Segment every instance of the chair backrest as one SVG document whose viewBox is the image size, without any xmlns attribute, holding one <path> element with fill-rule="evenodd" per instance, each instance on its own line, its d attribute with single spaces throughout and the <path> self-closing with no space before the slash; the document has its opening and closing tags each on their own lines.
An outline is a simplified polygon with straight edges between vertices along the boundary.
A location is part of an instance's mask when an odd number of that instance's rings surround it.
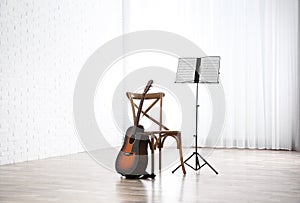
<svg viewBox="0 0 300 203">
<path fill-rule="evenodd" d="M 147 100 L 152 100 L 153 102 L 148 106 L 146 110 L 143 110 L 142 108 L 141 115 L 146 117 L 159 126 L 159 127 L 160 132 L 162 129 L 166 130 L 170 130 L 165 126 L 163 125 L 162 120 L 162 106 L 163 98 L 165 95 L 164 93 L 160 92 L 156 93 L 150 93 L 146 94 L 144 99 Z M 136 109 L 138 109 L 140 101 L 142 97 L 142 94 L 137 93 L 127 92 L 126 95 L 130 101 L 133 117 L 134 123 L 136 123 L 137 117 Z M 155 105 L 155 104 L 159 102 L 160 113 L 159 114 L 159 120 L 157 120 L 150 116 L 148 113 Z M 135 101 L 136 99 L 136 103 Z"/>
</svg>

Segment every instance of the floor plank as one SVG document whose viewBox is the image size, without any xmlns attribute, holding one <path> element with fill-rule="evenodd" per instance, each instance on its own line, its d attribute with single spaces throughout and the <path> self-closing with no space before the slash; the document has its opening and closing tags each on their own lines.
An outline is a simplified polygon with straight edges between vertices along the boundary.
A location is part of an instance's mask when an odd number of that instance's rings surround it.
<svg viewBox="0 0 300 203">
<path fill-rule="evenodd" d="M 158 174 L 155 180 L 129 180 L 121 178 L 118 174 L 111 170 L 107 170 L 100 166 L 85 153 L 53 158 L 10 165 L 0 166 L 0 203 L 55 202 L 148 202 L 271 202 L 300 202 L 300 152 L 261 150 L 217 149 L 206 159 L 217 169 L 220 174 L 216 175 L 205 165 L 200 172 L 196 172 L 186 166 L 187 175 L 183 176 L 180 169 L 173 174 L 171 172 L 175 165 Z"/>
</svg>

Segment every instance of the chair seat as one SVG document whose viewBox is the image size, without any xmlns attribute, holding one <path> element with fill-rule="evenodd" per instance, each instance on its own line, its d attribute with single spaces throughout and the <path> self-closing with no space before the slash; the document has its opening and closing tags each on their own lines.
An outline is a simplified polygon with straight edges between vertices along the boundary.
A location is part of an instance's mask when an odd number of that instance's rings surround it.
<svg viewBox="0 0 300 203">
<path fill-rule="evenodd" d="M 158 148 L 163 148 L 163 145 L 165 140 L 167 136 L 171 136 L 176 139 L 177 144 L 177 148 L 178 150 L 181 146 L 181 132 L 179 131 L 146 131 L 142 134 L 150 135 L 149 136 L 158 134 L 158 137 L 155 137 L 156 143 L 155 142 L 155 147 L 158 146 Z"/>
</svg>

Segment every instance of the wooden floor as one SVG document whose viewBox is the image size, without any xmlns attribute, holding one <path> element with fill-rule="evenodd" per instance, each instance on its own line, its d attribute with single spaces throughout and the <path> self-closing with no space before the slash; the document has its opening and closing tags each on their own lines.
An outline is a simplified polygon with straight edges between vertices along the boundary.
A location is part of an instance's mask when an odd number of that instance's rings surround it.
<svg viewBox="0 0 300 203">
<path fill-rule="evenodd" d="M 207 159 L 221 174 L 216 175 L 206 166 L 198 173 L 187 167 L 187 175 L 183 176 L 180 170 L 173 174 L 168 170 L 158 173 L 155 180 L 129 180 L 120 178 L 118 174 L 103 168 L 93 161 L 87 154 L 83 153 L 67 156 L 4 166 L 0 166 L 0 202 L 4 203 L 23 202 L 21 203 L 46 202 L 82 203 L 99 202 L 170 202 L 174 203 L 179 202 L 295 202 L 300 203 L 300 153 L 284 151 L 254 150 L 218 149 Z"/>
</svg>

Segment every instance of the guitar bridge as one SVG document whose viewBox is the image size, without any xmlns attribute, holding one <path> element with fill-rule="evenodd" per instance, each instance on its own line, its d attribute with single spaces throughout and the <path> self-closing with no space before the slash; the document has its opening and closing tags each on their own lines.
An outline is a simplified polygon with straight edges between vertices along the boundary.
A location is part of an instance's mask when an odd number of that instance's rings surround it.
<svg viewBox="0 0 300 203">
<path fill-rule="evenodd" d="M 125 152 L 124 155 L 127 156 L 131 156 L 135 154 L 132 152 Z"/>
</svg>

